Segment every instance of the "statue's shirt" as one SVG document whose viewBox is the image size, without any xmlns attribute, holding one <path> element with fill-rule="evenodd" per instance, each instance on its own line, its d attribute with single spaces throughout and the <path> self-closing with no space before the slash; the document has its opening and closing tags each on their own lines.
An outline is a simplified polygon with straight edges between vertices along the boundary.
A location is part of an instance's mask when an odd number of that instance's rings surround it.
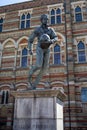
<svg viewBox="0 0 87 130">
<path fill-rule="evenodd" d="M 40 46 L 40 39 L 41 35 L 46 34 L 48 34 L 50 38 L 51 39 L 55 39 L 53 38 L 57 37 L 55 32 L 53 28 L 48 27 L 44 28 L 41 26 L 39 27 L 37 27 L 33 32 L 29 38 L 29 44 L 32 44 L 34 40 L 35 37 L 37 37 L 38 41 L 37 46 Z"/>
</svg>

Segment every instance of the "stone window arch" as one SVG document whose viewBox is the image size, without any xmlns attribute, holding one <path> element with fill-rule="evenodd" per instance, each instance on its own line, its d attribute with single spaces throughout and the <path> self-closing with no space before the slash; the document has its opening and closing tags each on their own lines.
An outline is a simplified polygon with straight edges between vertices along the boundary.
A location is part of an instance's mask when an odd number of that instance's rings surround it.
<svg viewBox="0 0 87 130">
<path fill-rule="evenodd" d="M 54 44 L 50 46 L 50 65 L 57 65 L 64 64 L 66 60 L 65 51 L 65 39 L 62 34 L 58 33 L 57 32 L 58 40 L 58 41 Z"/>
<path fill-rule="evenodd" d="M 1 67 L 4 68 L 10 68 L 14 67 L 15 61 L 15 46 L 12 40 L 7 40 L 3 46 L 2 54 Z"/>
<path fill-rule="evenodd" d="M 87 60 L 87 36 L 78 36 L 73 39 L 74 42 L 73 46 L 74 58 L 74 62 L 77 63 L 85 63 Z"/>
<path fill-rule="evenodd" d="M 30 56 L 28 52 L 28 38 L 24 37 L 20 38 L 18 41 L 18 45 L 17 56 L 16 61 L 17 63 L 17 67 L 28 67 L 30 64 Z"/>
</svg>

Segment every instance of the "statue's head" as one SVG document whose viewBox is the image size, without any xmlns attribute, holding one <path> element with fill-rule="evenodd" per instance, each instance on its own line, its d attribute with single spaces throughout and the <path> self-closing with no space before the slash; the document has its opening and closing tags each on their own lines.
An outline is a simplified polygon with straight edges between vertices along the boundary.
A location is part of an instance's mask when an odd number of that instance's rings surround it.
<svg viewBox="0 0 87 130">
<path fill-rule="evenodd" d="M 42 23 L 46 22 L 47 24 L 48 19 L 48 15 L 46 14 L 42 14 L 40 18 L 40 19 Z"/>
</svg>

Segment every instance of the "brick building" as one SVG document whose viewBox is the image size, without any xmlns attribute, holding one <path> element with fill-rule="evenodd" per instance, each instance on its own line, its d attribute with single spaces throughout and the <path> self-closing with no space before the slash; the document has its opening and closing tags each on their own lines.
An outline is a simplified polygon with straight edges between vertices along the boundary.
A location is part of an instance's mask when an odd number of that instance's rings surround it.
<svg viewBox="0 0 87 130">
<path fill-rule="evenodd" d="M 49 26 L 54 28 L 57 34 L 58 38 L 58 42 L 50 47 L 50 60 L 49 67 L 46 72 L 38 86 L 37 89 L 45 88 L 46 89 L 50 87 L 52 89 L 57 89 L 57 87 L 63 88 L 67 96 L 64 103 L 64 130 L 87 130 L 87 0 L 31 0 L 31 1 L 15 4 L 0 7 L 0 130 L 12 130 L 13 121 L 14 103 L 14 99 L 10 94 L 12 90 L 18 91 L 27 90 L 28 88 L 28 73 L 31 65 L 35 64 L 35 52 L 37 40 L 36 38 L 33 45 L 33 56 L 30 56 L 28 52 L 28 38 L 34 28 L 40 24 L 40 19 L 41 14 L 48 14 L 49 18 Z M 34 80 L 36 74 L 33 77 Z"/>
</svg>

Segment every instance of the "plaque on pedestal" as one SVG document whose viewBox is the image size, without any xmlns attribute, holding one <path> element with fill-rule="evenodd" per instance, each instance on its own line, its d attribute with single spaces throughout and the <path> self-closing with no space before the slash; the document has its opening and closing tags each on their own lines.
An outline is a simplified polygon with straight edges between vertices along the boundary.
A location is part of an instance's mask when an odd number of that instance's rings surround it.
<svg viewBox="0 0 87 130">
<path fill-rule="evenodd" d="M 14 118 L 13 130 L 63 130 L 63 101 L 65 97 L 65 95 L 62 91 L 58 90 L 31 90 L 29 91 L 23 91 L 19 92 L 13 91 L 12 94 L 15 98 Z"/>
</svg>

